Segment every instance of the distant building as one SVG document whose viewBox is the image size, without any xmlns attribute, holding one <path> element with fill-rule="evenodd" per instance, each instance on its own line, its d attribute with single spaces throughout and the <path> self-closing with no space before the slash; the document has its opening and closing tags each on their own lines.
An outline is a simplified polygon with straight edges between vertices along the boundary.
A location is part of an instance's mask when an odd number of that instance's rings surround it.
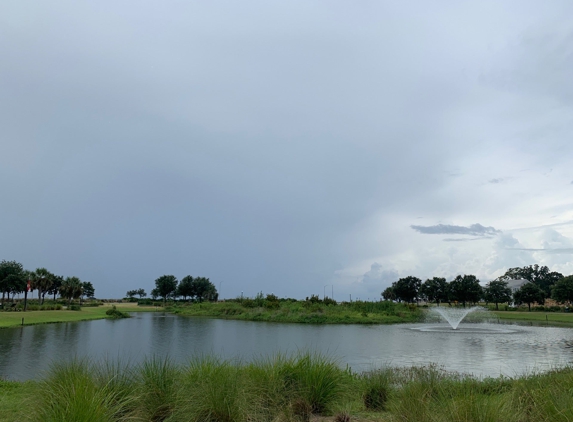
<svg viewBox="0 0 573 422">
<path fill-rule="evenodd" d="M 529 280 L 523 279 L 509 279 L 511 280 L 506 280 L 507 282 L 508 287 L 512 290 L 512 294 L 516 292 L 518 290 L 525 284 L 529 282 Z"/>
</svg>

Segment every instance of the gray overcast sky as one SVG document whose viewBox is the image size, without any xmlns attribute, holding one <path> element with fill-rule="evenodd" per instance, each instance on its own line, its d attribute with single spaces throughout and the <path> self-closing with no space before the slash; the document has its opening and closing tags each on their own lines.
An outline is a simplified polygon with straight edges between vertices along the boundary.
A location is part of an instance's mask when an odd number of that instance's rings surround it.
<svg viewBox="0 0 573 422">
<path fill-rule="evenodd" d="M 167 274 L 210 277 L 225 298 L 262 292 L 298 298 L 333 290 L 335 299 L 379 297 L 382 290 L 399 277 L 413 275 L 422 278 L 470 273 L 487 282 L 511 267 L 538 263 L 570 275 L 573 269 L 573 1 L 560 1 L 249 1 L 11 1 L 0 3 L 0 259 L 19 260 L 28 270 L 43 266 L 56 273 L 94 282 L 97 297 L 120 297 L 132 288 L 152 289 L 155 278 Z"/>
</svg>

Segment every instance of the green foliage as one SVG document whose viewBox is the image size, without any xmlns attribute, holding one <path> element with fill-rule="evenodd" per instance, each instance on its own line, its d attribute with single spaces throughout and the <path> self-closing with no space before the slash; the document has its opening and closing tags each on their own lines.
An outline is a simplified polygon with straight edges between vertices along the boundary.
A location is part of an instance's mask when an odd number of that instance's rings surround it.
<svg viewBox="0 0 573 422">
<path fill-rule="evenodd" d="M 362 392 L 362 400 L 365 408 L 369 410 L 381 411 L 385 410 L 390 394 L 390 384 L 391 372 L 387 369 L 368 372 L 360 376 Z"/>
<path fill-rule="evenodd" d="M 82 296 L 86 296 L 88 298 L 93 298 L 95 295 L 95 289 L 92 283 L 88 281 L 82 283 Z"/>
<path fill-rule="evenodd" d="M 75 311 L 81 311 L 81 306 L 73 304 L 68 307 L 68 310 Z"/>
<path fill-rule="evenodd" d="M 421 281 L 418 277 L 409 276 L 408 277 L 402 278 L 392 284 L 392 291 L 396 299 L 401 301 L 410 302 L 414 302 L 418 297 L 421 285 Z"/>
<path fill-rule="evenodd" d="M 524 279 L 531 282 L 541 289 L 545 297 L 550 297 L 552 288 L 556 282 L 563 278 L 563 274 L 556 272 L 551 272 L 547 266 L 540 266 L 537 264 L 526 266 L 521 268 L 517 267 L 508 269 L 504 275 L 499 278 L 504 280 L 513 279 Z"/>
<path fill-rule="evenodd" d="M 320 300 L 288 301 L 283 300 L 267 302 L 265 298 L 261 300 L 245 298 L 241 300 L 216 303 L 196 303 L 179 306 L 171 311 L 185 315 L 217 317 L 244 320 L 324 324 L 324 323 L 361 324 L 412 322 L 420 321 L 423 317 L 423 311 L 416 306 L 385 301 L 381 302 L 370 302 L 356 301 L 351 303 L 345 302 L 339 304 L 333 303 L 326 303 Z M 261 302 L 263 306 L 256 305 Z M 268 307 L 266 303 L 272 304 Z"/>
<path fill-rule="evenodd" d="M 153 297 L 163 297 L 163 303 L 165 304 L 166 300 L 171 297 L 175 295 L 177 287 L 178 282 L 176 277 L 172 275 L 163 275 L 155 280 L 155 287 L 152 292 Z"/>
<path fill-rule="evenodd" d="M 529 282 L 524 284 L 521 288 L 514 293 L 514 300 L 518 303 L 526 303 L 530 312 L 531 309 L 531 304 L 536 302 L 540 304 L 544 304 L 545 295 L 543 291 L 535 284 L 533 282 Z"/>
<path fill-rule="evenodd" d="M 573 275 L 565 277 L 556 282 L 552 289 L 552 298 L 557 301 L 562 303 L 569 302 L 569 303 L 573 302 Z"/>
<path fill-rule="evenodd" d="M 439 303 L 447 301 L 448 297 L 448 284 L 445 278 L 437 277 L 433 277 L 432 279 L 428 279 L 421 285 L 420 292 L 421 296 L 425 298 L 429 302 L 434 302 L 439 305 Z"/>
<path fill-rule="evenodd" d="M 82 295 L 83 289 L 82 283 L 80 279 L 76 277 L 67 277 L 63 282 L 60 288 L 60 295 L 64 298 L 68 299 L 68 304 L 70 304 L 73 299 L 77 299 Z"/>
<path fill-rule="evenodd" d="M 34 420 L 40 420 L 46 422 L 72 421 L 77 422 L 108 422 L 128 420 L 125 416 L 132 398 L 120 386 L 118 382 L 112 382 L 109 376 L 100 377 L 96 376 L 103 372 L 86 360 L 73 360 L 73 361 L 53 365 L 47 378 L 38 384 L 37 401 L 38 405 L 33 408 Z"/>
<path fill-rule="evenodd" d="M 449 293 L 450 299 L 462 303 L 465 308 L 466 303 L 477 303 L 481 298 L 483 294 L 483 291 L 478 279 L 473 275 L 459 275 L 449 283 Z"/>
<path fill-rule="evenodd" d="M 175 408 L 178 388 L 179 370 L 169 358 L 153 357 L 145 361 L 135 369 L 137 384 L 136 393 L 137 401 L 136 412 L 142 420 L 149 421 L 164 421 L 172 414 Z"/>
<path fill-rule="evenodd" d="M 130 316 L 128 313 L 118 310 L 115 305 L 112 305 L 112 307 L 106 311 L 106 315 L 107 315 L 112 319 L 114 319 L 129 318 Z"/>
<path fill-rule="evenodd" d="M 508 285 L 507 281 L 501 280 L 494 280 L 486 284 L 484 291 L 484 299 L 488 302 L 495 303 L 496 307 L 497 311 L 499 303 L 507 302 L 511 301 L 512 292 Z"/>
<path fill-rule="evenodd" d="M 295 421 L 318 419 L 313 414 L 319 413 L 341 422 L 353 420 L 430 421 L 491 421 L 522 422 L 552 421 L 563 422 L 573 420 L 573 367 L 515 378 L 493 378 L 477 379 L 470 376 L 448 372 L 435 365 L 405 368 L 385 368 L 361 374 L 354 374 L 340 367 L 329 357 L 304 351 L 292 356 L 278 355 L 246 364 L 236 361 L 224 361 L 211 356 L 193 357 L 187 365 L 179 366 L 164 358 L 152 358 L 134 367 L 112 362 L 94 364 L 86 360 L 74 360 L 53 365 L 42 381 L 29 383 L 0 382 L 0 420 L 13 421 L 19 420 L 93 422 L 146 421 L 243 422 Z"/>
</svg>

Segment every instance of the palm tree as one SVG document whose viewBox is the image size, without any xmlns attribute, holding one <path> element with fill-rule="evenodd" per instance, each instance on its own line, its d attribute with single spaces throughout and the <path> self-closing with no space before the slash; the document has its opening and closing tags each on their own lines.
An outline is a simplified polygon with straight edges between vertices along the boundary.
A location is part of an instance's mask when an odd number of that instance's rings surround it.
<svg viewBox="0 0 573 422">
<path fill-rule="evenodd" d="M 45 268 L 39 268 L 34 272 L 32 274 L 32 279 L 31 277 L 32 284 L 32 288 L 38 290 L 38 296 L 40 304 L 43 304 L 43 298 L 44 300 L 43 294 L 50 288 L 53 283 L 53 275 Z"/>
<path fill-rule="evenodd" d="M 68 308 L 70 307 L 72 299 L 76 299 L 80 297 L 83 291 L 82 282 L 78 277 L 71 276 L 73 277 L 68 277 L 64 280 L 60 289 L 60 295 L 64 298 L 68 299 Z"/>
</svg>

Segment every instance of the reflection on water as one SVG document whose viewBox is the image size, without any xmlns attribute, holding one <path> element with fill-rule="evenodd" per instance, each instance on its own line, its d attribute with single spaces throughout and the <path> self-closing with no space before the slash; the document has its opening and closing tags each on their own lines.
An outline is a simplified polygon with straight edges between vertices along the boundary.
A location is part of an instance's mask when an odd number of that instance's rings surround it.
<svg viewBox="0 0 573 422">
<path fill-rule="evenodd" d="M 357 371 L 371 369 L 385 365 L 405 366 L 437 363 L 451 370 L 475 374 L 481 376 L 518 375 L 529 371 L 550 369 L 573 361 L 573 330 L 567 328 L 507 326 L 461 326 L 454 332 L 441 326 L 416 324 L 381 326 L 280 324 L 183 317 L 160 313 L 139 313 L 129 319 L 92 321 L 41 325 L 0 330 L 0 377 L 19 379 L 37 378 L 54 360 L 66 360 L 78 356 L 87 356 L 95 359 L 118 358 L 134 363 L 152 355 L 168 355 L 176 361 L 184 362 L 194 355 L 213 354 L 229 359 L 251 360 L 281 352 L 295 352 L 299 350 L 313 350 L 325 353 Z"/>
</svg>

